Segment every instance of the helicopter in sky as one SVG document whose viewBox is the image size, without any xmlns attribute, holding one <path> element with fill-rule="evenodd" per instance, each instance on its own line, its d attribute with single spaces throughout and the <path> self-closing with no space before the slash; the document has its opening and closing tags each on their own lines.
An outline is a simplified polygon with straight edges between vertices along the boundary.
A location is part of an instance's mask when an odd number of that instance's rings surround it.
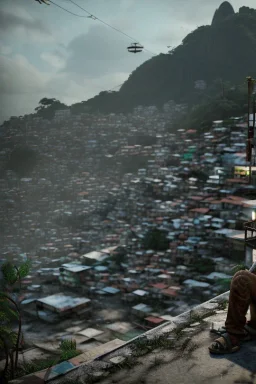
<svg viewBox="0 0 256 384">
<path fill-rule="evenodd" d="M 144 47 L 138 43 L 132 43 L 131 45 L 127 47 L 128 52 L 133 53 L 137 53 L 142 52 L 142 51 Z"/>
</svg>

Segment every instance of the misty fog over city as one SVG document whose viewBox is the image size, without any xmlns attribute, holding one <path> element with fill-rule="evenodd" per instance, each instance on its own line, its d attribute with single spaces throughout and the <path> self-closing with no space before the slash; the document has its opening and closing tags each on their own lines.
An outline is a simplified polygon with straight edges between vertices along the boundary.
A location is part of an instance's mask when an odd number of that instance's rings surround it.
<svg viewBox="0 0 256 384">
<path fill-rule="evenodd" d="M 235 379 L 254 384 L 256 371 L 255 360 L 256 311 L 254 294 L 256 250 L 256 157 L 254 136 L 256 115 L 256 10 L 254 0 L 223 2 L 216 0 L 153 1 L 115 0 L 92 2 L 88 0 L 2 0 L 0 6 L 0 98 L 0 383 L 41 384 L 50 381 L 54 384 L 111 383 L 135 384 L 144 383 L 186 383 L 217 382 L 233 383 Z M 205 348 L 212 340 L 213 333 L 221 338 L 209 348 L 211 353 L 241 353 L 231 368 L 226 358 L 220 368 Z M 248 311 L 251 321 L 245 325 L 247 350 L 234 339 Z M 236 286 L 234 280 L 240 275 L 251 280 Z M 195 355 L 198 362 L 190 366 L 186 353 Z M 179 369 L 192 373 L 183 376 Z"/>
</svg>

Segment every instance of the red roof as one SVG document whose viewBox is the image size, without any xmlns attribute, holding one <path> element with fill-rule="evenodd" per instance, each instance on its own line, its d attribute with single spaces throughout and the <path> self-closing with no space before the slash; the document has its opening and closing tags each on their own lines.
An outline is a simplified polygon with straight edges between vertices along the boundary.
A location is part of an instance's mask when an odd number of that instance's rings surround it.
<svg viewBox="0 0 256 384">
<path fill-rule="evenodd" d="M 227 203 L 233 205 L 243 206 L 243 202 L 241 201 L 234 200 L 228 199 L 223 199 L 221 200 L 223 203 Z"/>
<path fill-rule="evenodd" d="M 205 197 L 204 202 L 210 202 L 216 199 L 214 198 L 216 197 L 210 196 L 206 198 Z"/>
<path fill-rule="evenodd" d="M 191 200 L 195 200 L 199 201 L 204 199 L 204 197 L 200 196 L 194 196 L 190 197 Z"/>
<path fill-rule="evenodd" d="M 228 194 L 227 199 L 229 199 L 239 201 L 244 201 L 244 197 L 229 195 Z"/>
<path fill-rule="evenodd" d="M 195 212 L 205 214 L 209 212 L 209 209 L 207 208 L 195 208 L 190 210 L 191 212 Z"/>
<path fill-rule="evenodd" d="M 239 178 L 235 178 L 233 179 L 227 179 L 226 182 L 229 183 L 235 183 L 248 184 L 248 180 L 246 179 Z"/>
<path fill-rule="evenodd" d="M 186 234 L 182 233 L 179 235 L 179 239 L 182 240 L 184 240 L 188 238 L 188 236 Z"/>
<path fill-rule="evenodd" d="M 151 284 L 151 286 L 157 289 L 158 289 L 162 290 L 167 288 L 169 286 L 163 283 L 157 283 L 155 284 Z"/>
<path fill-rule="evenodd" d="M 196 133 L 198 131 L 196 130 L 191 129 L 187 131 L 185 132 L 187 133 Z"/>
<path fill-rule="evenodd" d="M 164 319 L 150 316 L 144 319 L 148 321 L 149 321 L 149 322 L 157 324 L 161 323 L 165 321 Z"/>
<path fill-rule="evenodd" d="M 169 288 L 167 289 L 162 290 L 162 294 L 170 296 L 177 296 L 177 291 Z"/>
</svg>

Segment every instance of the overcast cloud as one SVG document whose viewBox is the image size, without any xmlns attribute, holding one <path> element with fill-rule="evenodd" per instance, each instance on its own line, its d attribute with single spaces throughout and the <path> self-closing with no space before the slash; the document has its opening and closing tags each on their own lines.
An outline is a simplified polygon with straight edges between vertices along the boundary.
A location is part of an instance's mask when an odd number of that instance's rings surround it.
<svg viewBox="0 0 256 384">
<path fill-rule="evenodd" d="M 125 81 L 133 70 L 151 57 L 147 51 L 134 55 L 128 53 L 126 47 L 134 41 L 114 31 L 96 20 L 72 16 L 53 5 L 47 6 L 32 0 L 0 0 L 0 31 L 1 35 L 0 46 L 0 122 L 14 115 L 21 115 L 32 112 L 42 97 L 54 97 L 69 105 L 92 97 L 101 91 L 113 88 Z M 168 52 L 167 45 L 177 46 L 188 33 L 201 25 L 210 24 L 215 10 L 223 2 L 218 0 L 108 0 L 74 0 L 80 5 L 96 16 L 124 32 L 143 44 L 145 48 L 154 53 Z M 76 14 L 88 16 L 85 12 L 75 6 L 68 0 L 55 0 L 56 3 Z M 230 2 L 236 11 L 244 5 L 256 8 L 254 0 L 234 0 Z"/>
</svg>

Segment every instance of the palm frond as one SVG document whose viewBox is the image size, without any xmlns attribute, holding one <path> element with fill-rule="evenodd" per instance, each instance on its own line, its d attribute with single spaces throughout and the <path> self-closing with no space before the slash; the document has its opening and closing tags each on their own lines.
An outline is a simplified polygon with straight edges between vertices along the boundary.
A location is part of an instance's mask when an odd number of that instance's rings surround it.
<svg viewBox="0 0 256 384">
<path fill-rule="evenodd" d="M 31 265 L 31 261 L 29 260 L 26 261 L 18 268 L 18 272 L 21 279 L 27 276 L 29 273 Z"/>
<path fill-rule="evenodd" d="M 243 264 L 239 264 L 235 266 L 232 268 L 233 275 L 234 274 L 239 271 L 242 270 L 248 270 L 247 266 Z"/>
<path fill-rule="evenodd" d="M 2 271 L 4 279 L 7 284 L 11 285 L 15 284 L 18 279 L 17 272 L 15 269 L 15 268 L 11 262 L 5 262 L 1 267 L 1 271 Z"/>
</svg>

